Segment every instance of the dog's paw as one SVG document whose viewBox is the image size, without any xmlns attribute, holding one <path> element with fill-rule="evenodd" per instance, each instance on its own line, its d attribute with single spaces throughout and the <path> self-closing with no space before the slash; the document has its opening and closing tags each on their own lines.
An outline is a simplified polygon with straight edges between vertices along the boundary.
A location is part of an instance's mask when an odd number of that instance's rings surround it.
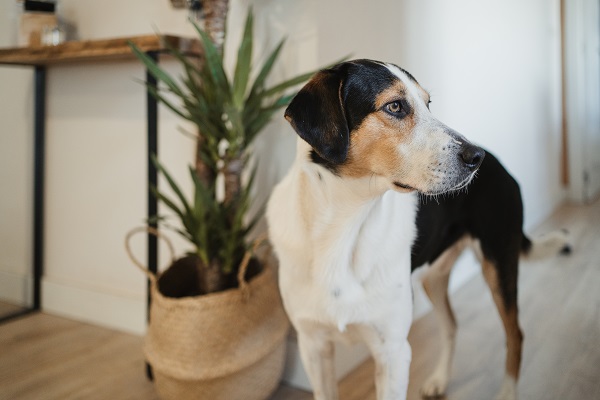
<svg viewBox="0 0 600 400">
<path fill-rule="evenodd" d="M 441 374 L 433 374 L 428 378 L 422 386 L 420 391 L 422 398 L 434 398 L 441 397 L 445 395 L 448 383 L 448 378 L 440 375 Z"/>
<path fill-rule="evenodd" d="M 495 398 L 495 400 L 517 400 L 517 388 L 516 381 L 512 378 L 505 376 L 502 386 L 499 393 Z"/>
</svg>

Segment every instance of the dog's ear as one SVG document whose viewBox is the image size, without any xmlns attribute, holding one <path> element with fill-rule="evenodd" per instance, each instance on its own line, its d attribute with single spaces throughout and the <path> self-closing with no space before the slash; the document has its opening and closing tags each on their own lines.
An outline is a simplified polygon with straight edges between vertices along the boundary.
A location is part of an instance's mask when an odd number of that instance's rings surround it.
<svg viewBox="0 0 600 400">
<path fill-rule="evenodd" d="M 343 163 L 347 157 L 349 142 L 349 130 L 341 98 L 342 92 L 343 79 L 341 72 L 337 69 L 327 69 L 319 72 L 299 91 L 285 111 L 285 116 L 300 137 L 313 147 L 317 154 L 327 161 L 336 164 Z"/>
</svg>

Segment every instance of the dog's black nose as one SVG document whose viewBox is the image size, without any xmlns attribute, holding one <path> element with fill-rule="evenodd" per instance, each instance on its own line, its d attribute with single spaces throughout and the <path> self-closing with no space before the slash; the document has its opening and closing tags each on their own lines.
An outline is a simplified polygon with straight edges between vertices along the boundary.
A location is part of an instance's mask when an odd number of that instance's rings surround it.
<svg viewBox="0 0 600 400">
<path fill-rule="evenodd" d="M 481 164 L 483 160 L 485 155 L 485 151 L 479 147 L 469 144 L 464 143 L 462 147 L 461 151 L 459 155 L 461 159 L 468 168 L 472 170 L 476 170 Z"/>
</svg>

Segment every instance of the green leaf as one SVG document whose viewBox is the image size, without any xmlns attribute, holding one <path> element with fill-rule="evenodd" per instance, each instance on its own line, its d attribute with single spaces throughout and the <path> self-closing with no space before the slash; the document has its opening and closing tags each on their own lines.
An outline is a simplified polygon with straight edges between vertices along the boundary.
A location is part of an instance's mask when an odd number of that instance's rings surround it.
<svg viewBox="0 0 600 400">
<path fill-rule="evenodd" d="M 224 70 L 222 56 L 217 49 L 208 34 L 203 30 L 194 22 L 192 22 L 195 29 L 200 36 L 204 51 L 205 60 L 205 65 L 210 73 L 202 77 L 206 78 L 210 78 L 215 87 L 219 89 L 222 94 L 230 95 L 230 85 Z"/>
<path fill-rule="evenodd" d="M 311 72 L 300 75 L 280 83 L 263 92 L 261 95 L 263 97 L 267 97 L 278 94 L 283 91 L 289 88 L 304 82 L 313 76 L 317 71 L 311 71 Z"/>
<path fill-rule="evenodd" d="M 192 120 L 191 116 L 184 114 L 179 107 L 175 106 L 172 102 L 168 100 L 163 96 L 161 94 L 159 89 L 155 86 L 151 84 L 141 81 L 146 87 L 148 92 L 160 102 L 161 102 L 176 114 L 183 118 L 187 120 Z"/>
<path fill-rule="evenodd" d="M 262 109 L 260 113 L 256 115 L 254 119 L 248 123 L 246 130 L 246 143 L 249 144 L 257 135 L 271 120 L 278 108 L 274 108 Z"/>
<path fill-rule="evenodd" d="M 291 87 L 299 84 L 304 82 L 310 78 L 321 69 L 303 74 L 297 76 L 272 87 L 262 93 L 262 97 L 268 97 L 279 93 Z M 336 65 L 341 62 L 348 58 L 346 57 L 341 59 L 326 67 L 327 68 Z"/>
<path fill-rule="evenodd" d="M 170 44 L 168 40 L 164 40 L 163 44 L 171 56 L 175 57 L 176 59 L 184 65 L 186 72 L 188 76 L 197 78 L 201 78 L 200 73 L 201 73 L 200 64 L 199 62 L 195 64 L 191 62 L 191 58 L 182 53 L 178 48 L 174 47 Z M 195 59 L 200 60 L 200 57 L 192 57 Z"/>
<path fill-rule="evenodd" d="M 137 47 L 132 41 L 128 42 L 129 46 L 136 57 L 141 60 L 146 67 L 148 71 L 158 80 L 164 82 L 169 88 L 171 90 L 179 96 L 183 96 L 183 93 L 177 84 L 172 77 L 158 66 L 157 62 Z"/>
<path fill-rule="evenodd" d="M 242 41 L 238 50 L 238 54 L 233 83 L 233 101 L 237 108 L 242 108 L 244 98 L 250 74 L 252 57 L 253 43 L 253 15 L 251 9 L 247 16 L 244 32 L 242 37 Z"/>
<path fill-rule="evenodd" d="M 172 177 L 160 163 L 154 153 L 152 156 L 152 161 L 156 168 L 163 174 L 171 188 L 177 196 L 181 202 L 183 206 L 185 211 L 182 210 L 182 214 L 190 213 L 190 206 L 187 201 L 181 190 L 175 181 Z"/>
<path fill-rule="evenodd" d="M 184 214 L 180 207 L 178 206 L 171 200 L 166 196 L 160 192 L 158 190 L 155 185 L 151 185 L 150 189 L 152 193 L 156 198 L 162 202 L 169 208 L 173 211 L 182 219 L 184 218 Z"/>
<path fill-rule="evenodd" d="M 206 118 L 206 115 L 196 110 L 190 110 L 192 114 L 189 119 L 193 122 L 198 126 L 203 137 L 210 138 L 211 142 L 218 143 L 220 139 L 224 137 L 224 133 L 227 130 L 222 126 L 222 122 L 220 122 L 221 126 L 215 125 L 210 119 Z"/>
<path fill-rule="evenodd" d="M 283 95 L 276 99 L 273 103 L 268 109 L 278 109 L 288 105 L 294 97 L 295 97 L 296 93 L 294 93 L 287 95 Z"/>
<path fill-rule="evenodd" d="M 230 105 L 226 105 L 225 112 L 231 125 L 231 129 L 228 130 L 228 135 L 227 139 L 229 142 L 229 147 L 228 152 L 238 153 L 240 151 L 239 146 L 245 147 L 244 143 L 245 135 L 245 126 L 244 126 L 241 113 L 234 107 Z"/>
<path fill-rule="evenodd" d="M 253 115 L 253 120 L 245 121 L 246 127 L 246 142 L 250 143 L 256 136 L 271 120 L 275 112 L 281 108 L 288 105 L 297 93 L 293 93 L 288 95 L 283 95 L 276 99 L 270 106 L 262 108 Z"/>
<path fill-rule="evenodd" d="M 274 64 L 278 57 L 285 42 L 285 39 L 282 39 L 264 63 L 262 68 L 254 82 L 250 93 L 249 98 L 264 86 L 266 79 L 270 73 Z"/>
</svg>

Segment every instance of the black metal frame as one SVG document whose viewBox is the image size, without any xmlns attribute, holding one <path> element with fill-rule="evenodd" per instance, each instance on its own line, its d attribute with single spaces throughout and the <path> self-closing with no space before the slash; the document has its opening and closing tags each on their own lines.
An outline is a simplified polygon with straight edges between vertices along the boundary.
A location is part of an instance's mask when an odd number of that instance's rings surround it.
<svg viewBox="0 0 600 400">
<path fill-rule="evenodd" d="M 158 106 L 156 98 L 147 90 L 147 152 L 148 158 L 147 162 L 148 174 L 148 185 L 147 212 L 150 227 L 157 228 L 157 222 L 151 222 L 150 217 L 157 215 L 158 209 L 158 203 L 156 198 L 152 194 L 150 190 L 150 186 L 158 187 L 158 181 L 157 170 L 151 159 L 152 155 L 158 155 L 158 129 L 157 125 L 158 117 Z M 147 252 L 148 270 L 156 275 L 158 268 L 157 262 L 158 254 L 158 238 L 154 235 L 148 233 L 148 245 Z M 156 86 L 157 82 L 156 78 L 146 69 L 146 84 Z M 159 52 L 148 52 L 147 55 L 151 57 L 157 64 L 159 60 Z M 150 295 L 150 281 L 148 281 L 148 287 L 147 302 L 149 311 L 151 298 Z"/>
<path fill-rule="evenodd" d="M 33 297 L 31 307 L 0 317 L 0 323 L 24 316 L 37 311 L 41 310 L 41 279 L 43 272 L 43 254 L 44 238 L 43 234 L 44 208 L 44 197 L 45 177 L 44 173 L 45 157 L 45 128 L 46 106 L 46 67 L 42 65 L 37 65 L 34 70 L 34 170 L 33 239 Z"/>
<path fill-rule="evenodd" d="M 34 136 L 34 227 L 34 291 L 33 310 L 37 311 L 41 309 L 41 280 L 43 272 L 44 240 L 44 232 L 45 210 L 44 206 L 45 178 L 45 140 L 46 134 L 45 130 L 46 112 L 46 66 L 35 66 L 35 75 Z"/>
<path fill-rule="evenodd" d="M 34 177 L 33 244 L 33 298 L 32 305 L 28 308 L 0 317 L 0 323 L 30 314 L 41 310 L 41 295 L 42 291 L 41 282 L 44 270 L 44 230 L 45 212 L 44 203 L 45 181 L 45 154 L 46 132 L 46 65 L 34 65 Z M 149 185 L 157 185 L 157 171 L 150 157 L 158 154 L 158 107 L 157 100 L 148 92 L 147 97 L 147 169 Z M 156 274 L 158 254 L 157 237 L 148 234 L 148 250 L 147 255 L 148 269 Z M 156 215 L 158 205 L 148 186 L 147 213 L 148 217 Z M 157 84 L 156 80 L 146 69 L 146 79 L 148 84 Z M 146 53 L 158 63 L 159 57 L 159 52 L 154 51 Z M 150 304 L 150 290 L 148 290 L 148 305 Z"/>
</svg>

